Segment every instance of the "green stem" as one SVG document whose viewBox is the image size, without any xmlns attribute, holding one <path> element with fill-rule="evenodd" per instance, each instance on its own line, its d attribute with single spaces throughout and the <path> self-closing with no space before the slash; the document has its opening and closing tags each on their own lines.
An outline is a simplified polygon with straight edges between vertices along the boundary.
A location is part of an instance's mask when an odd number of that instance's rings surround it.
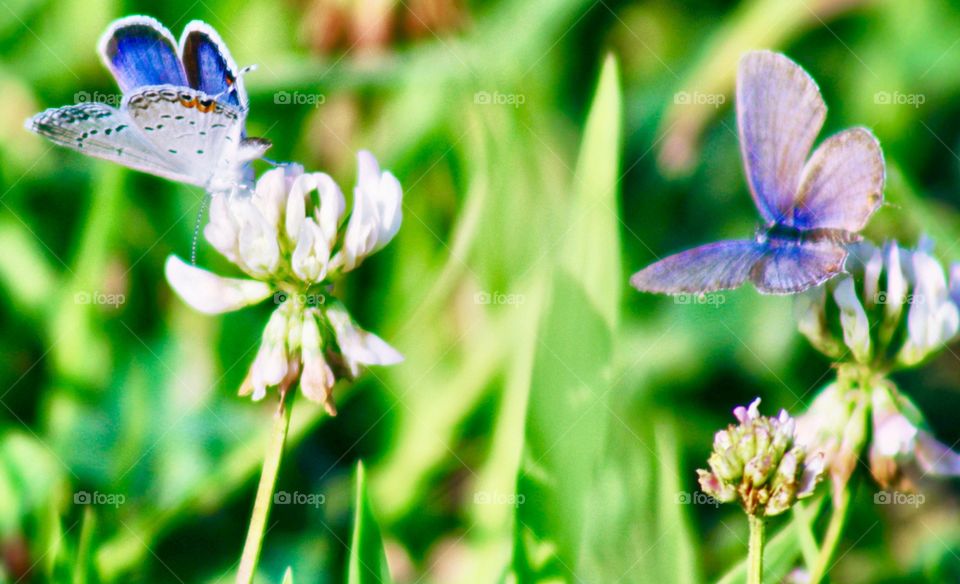
<svg viewBox="0 0 960 584">
<path fill-rule="evenodd" d="M 851 498 L 851 491 L 849 483 L 841 492 L 834 506 L 816 564 L 810 572 L 809 584 L 817 584 L 823 580 L 830 568 L 830 564 L 838 546 L 848 515 Z"/>
<path fill-rule="evenodd" d="M 747 584 L 762 584 L 764 535 L 765 529 L 765 519 L 763 516 L 748 514 L 750 532 L 749 539 L 748 562 L 748 571 Z"/>
<path fill-rule="evenodd" d="M 266 531 L 266 525 L 273 500 L 274 491 L 290 423 L 292 407 L 292 390 L 281 394 L 280 406 L 275 416 L 275 422 L 269 445 L 265 457 L 249 528 L 241 558 L 236 580 L 237 584 L 252 584 Z"/>
</svg>

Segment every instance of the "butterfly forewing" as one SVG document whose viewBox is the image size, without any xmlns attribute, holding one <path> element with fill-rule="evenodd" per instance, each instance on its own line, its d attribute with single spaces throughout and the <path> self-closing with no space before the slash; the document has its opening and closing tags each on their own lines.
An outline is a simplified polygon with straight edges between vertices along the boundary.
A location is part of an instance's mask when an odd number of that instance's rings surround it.
<svg viewBox="0 0 960 584">
<path fill-rule="evenodd" d="M 853 128 L 837 134 L 823 142 L 812 155 L 804 170 L 792 216 L 792 224 L 801 230 L 818 229 L 837 229 L 852 232 L 860 231 L 882 202 L 885 170 L 883 155 L 878 141 L 870 131 L 863 128 Z"/>
<path fill-rule="evenodd" d="M 150 141 L 140 131 L 127 112 L 97 103 L 85 103 L 46 110 L 27 121 L 26 128 L 58 144 L 95 157 L 119 163 L 125 166 L 174 180 L 185 182 L 195 182 L 183 172 Z"/>
<path fill-rule="evenodd" d="M 763 254 L 763 246 L 753 241 L 740 240 L 713 243 L 672 255 L 653 264 L 633 275 L 630 281 L 633 286 L 640 291 L 671 294 L 696 293 L 705 293 L 738 287 L 747 279 L 751 270 Z"/>
<path fill-rule="evenodd" d="M 210 179 L 219 169 L 231 164 L 240 145 L 240 136 L 244 120 L 241 111 L 215 101 L 210 96 L 193 89 L 168 86 L 144 88 L 128 97 L 123 104 L 134 123 L 153 144 L 179 169 L 185 174 L 196 178 L 199 184 L 206 186 Z"/>
<path fill-rule="evenodd" d="M 782 55 L 766 51 L 754 51 L 741 58 L 737 79 L 737 115 L 742 154 L 749 186 L 759 212 L 768 223 L 782 222 L 793 208 L 802 169 L 816 137 L 821 129 L 826 113 L 826 107 L 815 82 L 803 69 Z"/>
<path fill-rule="evenodd" d="M 169 31 L 153 18 L 142 16 L 132 16 L 117 20 L 107 30 L 101 38 L 99 49 L 102 60 L 114 76 L 120 88 L 125 94 L 149 85 L 187 85 L 187 79 L 173 37 Z"/>
<path fill-rule="evenodd" d="M 242 78 L 239 74 L 237 66 L 224 43 L 214 29 L 200 21 L 192 21 L 185 28 L 181 38 L 180 48 L 184 69 L 190 86 L 212 96 L 216 96 L 219 101 L 243 109 L 247 109 L 248 101 Z"/>
</svg>

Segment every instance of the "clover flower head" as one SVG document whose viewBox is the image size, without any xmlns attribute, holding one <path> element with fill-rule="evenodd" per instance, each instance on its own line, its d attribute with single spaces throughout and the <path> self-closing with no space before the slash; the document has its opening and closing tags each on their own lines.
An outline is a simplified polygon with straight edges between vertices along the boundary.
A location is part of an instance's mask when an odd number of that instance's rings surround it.
<svg viewBox="0 0 960 584">
<path fill-rule="evenodd" d="M 761 416 L 758 409 L 760 401 L 759 397 L 746 408 L 739 406 L 733 411 L 738 423 L 716 433 L 713 450 L 708 460 L 709 470 L 697 470 L 702 491 L 722 502 L 738 501 L 749 515 L 772 516 L 785 512 L 798 500 L 811 495 L 824 470 L 822 452 L 809 456 L 806 448 L 795 442 L 796 422 L 783 409 L 777 417 Z"/>
<path fill-rule="evenodd" d="M 932 255 L 932 242 L 924 240 L 914 249 L 903 249 L 894 240 L 881 248 L 865 241 L 852 245 L 847 265 L 849 272 L 799 296 L 796 305 L 798 328 L 818 350 L 834 359 L 847 360 L 879 370 L 915 365 L 956 337 L 960 328 L 960 265 L 952 266 L 949 286 L 943 267 Z"/>
<path fill-rule="evenodd" d="M 261 400 L 273 386 L 285 391 L 298 381 L 304 395 L 335 413 L 331 395 L 339 371 L 354 378 L 365 365 L 390 365 L 402 361 L 402 356 L 382 339 L 358 327 L 346 308 L 330 294 L 334 282 L 360 265 L 365 258 L 383 248 L 397 234 L 402 216 L 402 191 L 398 181 L 390 172 L 382 172 L 372 154 L 360 151 L 358 179 L 349 219 L 345 220 L 346 202 L 341 189 L 329 175 L 322 173 L 305 173 L 299 165 L 285 165 L 264 173 L 250 195 L 233 194 L 213 197 L 210 210 L 210 220 L 203 233 L 208 242 L 250 278 L 225 278 L 170 256 L 166 264 L 166 279 L 182 299 L 196 309 L 209 314 L 228 312 L 272 297 L 277 305 L 264 330 L 260 347 L 240 392 Z"/>
</svg>

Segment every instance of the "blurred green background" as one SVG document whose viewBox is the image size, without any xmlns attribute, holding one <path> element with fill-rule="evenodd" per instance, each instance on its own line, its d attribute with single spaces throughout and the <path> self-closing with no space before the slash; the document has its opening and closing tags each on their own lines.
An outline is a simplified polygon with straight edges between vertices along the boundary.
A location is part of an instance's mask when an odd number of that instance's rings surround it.
<svg viewBox="0 0 960 584">
<path fill-rule="evenodd" d="M 405 186 L 404 223 L 398 238 L 337 289 L 359 322 L 403 351 L 407 362 L 338 386 L 336 419 L 301 399 L 278 485 L 282 493 L 315 495 L 313 504 L 275 505 L 262 558 L 260 581 L 278 583 L 289 564 L 298 582 L 342 582 L 352 516 L 352 472 L 359 458 L 368 468 L 371 505 L 380 523 L 394 580 L 403 583 L 578 581 L 594 583 L 711 581 L 720 577 L 745 556 L 746 522 L 738 509 L 697 504 L 695 467 L 704 465 L 714 431 L 730 422 L 732 407 L 762 395 L 764 411 L 800 411 L 833 375 L 832 366 L 793 331 L 791 301 L 745 289 L 723 295 L 722 305 L 683 304 L 630 291 L 626 277 L 659 256 L 706 241 L 752 234 L 758 220 L 743 180 L 731 92 L 737 57 L 750 47 L 782 50 L 808 70 L 821 87 L 829 109 L 824 135 L 855 124 L 870 127 L 882 141 L 888 165 L 887 202 L 866 231 L 873 239 L 935 237 L 942 258 L 960 260 L 960 10 L 950 1 L 764 0 L 721 2 L 582 0 L 173 0 L 161 3 L 102 0 L 0 0 L 0 577 L 0 582 L 227 582 L 239 558 L 275 402 L 252 403 L 235 395 L 252 359 L 271 304 L 216 318 L 194 313 L 169 291 L 161 269 L 168 253 L 188 258 L 201 192 L 54 147 L 22 129 L 23 120 L 42 109 L 87 99 L 118 100 L 114 83 L 95 55 L 97 38 L 113 18 L 138 12 L 155 16 L 177 35 L 188 20 L 203 19 L 218 29 L 239 64 L 260 66 L 245 78 L 251 98 L 248 133 L 273 140 L 270 157 L 329 172 L 350 192 L 357 148 L 368 148 Z M 862 488 L 832 576 L 836 582 L 951 582 L 960 580 L 960 514 L 954 484 L 925 484 L 926 503 L 917 509 L 874 506 L 871 486 Z M 896 381 L 924 409 L 939 439 L 950 445 L 960 440 L 957 356 L 950 351 Z M 226 274 L 232 267 L 201 241 L 197 263 Z"/>
</svg>

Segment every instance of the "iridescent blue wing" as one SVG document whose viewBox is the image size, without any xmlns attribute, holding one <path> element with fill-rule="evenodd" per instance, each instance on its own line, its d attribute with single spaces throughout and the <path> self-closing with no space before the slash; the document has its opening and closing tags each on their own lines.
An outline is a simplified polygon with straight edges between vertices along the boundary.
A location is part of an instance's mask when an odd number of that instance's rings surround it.
<svg viewBox="0 0 960 584">
<path fill-rule="evenodd" d="M 659 261 L 634 274 L 630 281 L 631 285 L 640 291 L 671 294 L 694 293 L 705 293 L 738 287 L 746 280 L 755 264 L 763 257 L 765 246 L 752 241 L 735 240 L 719 242 L 702 246 L 673 255 Z"/>
<path fill-rule="evenodd" d="M 847 250 L 842 244 L 826 241 L 814 243 L 803 243 L 781 240 L 770 240 L 764 245 L 765 249 L 760 260 L 753 265 L 749 275 L 757 290 L 765 294 L 793 294 L 821 284 L 843 271 Z"/>
<path fill-rule="evenodd" d="M 192 21 L 187 25 L 182 34 L 180 42 L 180 50 L 184 69 L 190 86 L 212 96 L 217 96 L 218 101 L 246 110 L 248 105 L 248 100 L 242 78 L 239 74 L 237 66 L 224 43 L 213 28 L 201 21 Z"/>
<path fill-rule="evenodd" d="M 740 61 L 737 79 L 737 115 L 742 155 L 751 192 L 759 212 L 768 223 L 782 223 L 792 210 L 803 166 L 826 115 L 826 107 L 815 82 L 802 68 L 783 55 L 766 51 L 755 51 L 746 54 Z"/>
<path fill-rule="evenodd" d="M 153 18 L 142 16 L 131 16 L 116 20 L 110 25 L 101 38 L 99 44 L 99 53 L 104 63 L 114 76 L 123 93 L 128 94 L 144 86 L 168 84 L 178 86 L 186 86 L 187 81 L 173 37 L 169 31 Z"/>
<path fill-rule="evenodd" d="M 786 223 L 803 230 L 821 228 L 839 229 L 854 233 L 860 231 L 881 204 L 885 173 L 883 154 L 878 141 L 869 130 L 862 128 L 853 128 L 832 136 L 818 147 L 804 168 L 791 220 Z"/>
</svg>

